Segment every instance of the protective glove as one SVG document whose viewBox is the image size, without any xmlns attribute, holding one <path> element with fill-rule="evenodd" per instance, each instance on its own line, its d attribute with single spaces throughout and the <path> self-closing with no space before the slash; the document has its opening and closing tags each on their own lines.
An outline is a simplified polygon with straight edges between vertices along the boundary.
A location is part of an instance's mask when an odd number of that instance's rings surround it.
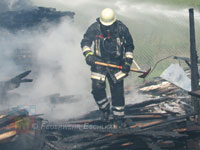
<svg viewBox="0 0 200 150">
<path fill-rule="evenodd" d="M 122 72 L 128 74 L 130 71 L 130 65 L 124 64 L 122 66 Z"/>
<path fill-rule="evenodd" d="M 94 52 L 89 52 L 86 56 L 86 63 L 91 66 L 95 65 L 96 58 L 93 53 Z"/>
<path fill-rule="evenodd" d="M 132 59 L 130 58 L 126 58 L 123 65 L 122 66 L 122 72 L 127 74 L 131 71 L 130 70 L 132 62 Z"/>
</svg>

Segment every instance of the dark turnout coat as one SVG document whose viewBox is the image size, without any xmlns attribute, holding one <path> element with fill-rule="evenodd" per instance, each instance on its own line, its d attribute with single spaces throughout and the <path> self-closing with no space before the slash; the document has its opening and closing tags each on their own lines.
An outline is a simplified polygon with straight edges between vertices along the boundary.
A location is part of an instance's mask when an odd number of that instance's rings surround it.
<svg viewBox="0 0 200 150">
<path fill-rule="evenodd" d="M 99 18 L 97 18 L 97 21 L 90 26 L 89 27 L 84 35 L 84 36 L 81 42 L 81 47 L 83 51 L 83 55 L 86 51 L 93 51 L 98 61 L 109 63 L 117 65 L 122 65 L 125 57 L 128 56 L 132 55 L 134 48 L 133 40 L 131 35 L 128 29 L 121 21 L 117 20 L 111 27 L 107 28 L 102 27 L 101 23 L 99 22 Z M 91 77 L 92 79 L 96 79 L 101 81 L 104 82 L 107 75 L 109 74 L 112 79 L 115 83 L 120 80 L 127 76 L 128 75 L 124 73 L 118 69 L 105 67 L 96 65 L 91 67 L 92 74 Z M 91 49 L 92 45 L 93 46 L 93 50 Z"/>
</svg>

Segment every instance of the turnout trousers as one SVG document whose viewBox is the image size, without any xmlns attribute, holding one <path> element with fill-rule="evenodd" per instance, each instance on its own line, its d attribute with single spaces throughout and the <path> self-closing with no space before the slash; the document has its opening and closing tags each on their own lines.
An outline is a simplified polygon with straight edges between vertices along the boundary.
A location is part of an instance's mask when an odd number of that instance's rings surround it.
<svg viewBox="0 0 200 150">
<path fill-rule="evenodd" d="M 111 97 L 112 111 L 114 117 L 120 117 L 118 118 L 124 117 L 124 109 L 125 105 L 124 92 L 124 80 L 120 80 L 119 82 L 114 82 L 109 74 L 108 74 L 105 76 L 108 81 L 110 88 Z M 110 110 L 110 103 L 107 97 L 106 90 L 106 80 L 103 82 L 99 80 L 93 79 L 92 80 L 92 93 L 95 100 L 99 108 L 102 112 L 109 112 Z"/>
</svg>

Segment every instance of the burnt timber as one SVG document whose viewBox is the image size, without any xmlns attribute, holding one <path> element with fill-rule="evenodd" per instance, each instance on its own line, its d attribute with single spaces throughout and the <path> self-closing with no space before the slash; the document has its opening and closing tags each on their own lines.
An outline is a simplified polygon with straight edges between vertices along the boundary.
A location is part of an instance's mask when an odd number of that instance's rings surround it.
<svg viewBox="0 0 200 150">
<path fill-rule="evenodd" d="M 23 142 L 24 138 L 34 145 L 29 145 L 33 150 L 37 144 L 37 149 L 46 150 L 55 150 L 70 149 L 83 150 L 87 149 L 91 150 L 96 149 L 106 149 L 110 150 L 115 149 L 146 149 L 144 150 L 153 149 L 172 149 L 177 150 L 192 149 L 196 149 L 200 138 L 198 134 L 200 130 L 199 124 L 192 112 L 190 97 L 187 92 L 186 92 L 172 84 L 160 78 L 155 78 L 154 80 L 142 85 L 138 89 L 139 93 L 147 95 L 148 99 L 144 102 L 128 105 L 125 107 L 126 118 L 128 118 L 132 124 L 130 128 L 118 129 L 112 128 L 109 123 L 103 123 L 99 119 L 99 111 L 93 111 L 79 118 L 75 118 L 70 120 L 65 120 L 57 122 L 49 122 L 41 119 L 36 116 L 35 121 L 39 123 L 41 126 L 36 133 L 33 129 L 31 134 L 21 134 L 17 132 L 18 130 L 13 126 L 19 121 L 30 117 L 26 110 L 14 110 L 14 112 L 4 111 L 0 113 L 0 140 L 1 142 L 0 147 L 9 150 L 15 149 L 18 144 Z M 30 81 L 32 79 L 21 79 L 31 72 L 27 71 L 3 83 L 10 83 L 15 84 L 16 79 L 26 80 Z M 1 135 L 8 135 L 3 133 L 10 133 L 7 139 L 1 139 Z M 133 88 L 126 88 L 126 97 L 130 93 Z M 59 98 L 63 99 L 63 97 L 56 96 L 58 102 Z M 34 142 L 35 136 L 37 140 Z M 112 120 L 112 115 L 109 119 Z M 9 91 L 12 88 L 8 88 Z"/>
<path fill-rule="evenodd" d="M 1 22 L 0 23 L 0 27 L 7 29 L 11 31 L 23 30 L 27 28 L 32 28 L 37 26 L 41 24 L 44 22 L 59 23 L 62 18 L 63 17 L 67 17 L 71 20 L 73 21 L 75 13 L 70 11 L 66 11 L 64 12 L 58 11 L 54 8 L 36 7 L 35 9 L 27 10 L 13 11 L 9 11 L 1 13 L 0 14 L 0 18 Z"/>
<path fill-rule="evenodd" d="M 134 124 L 129 128 L 123 129 L 114 129 L 107 124 L 103 124 L 98 118 L 100 117 L 98 111 L 94 111 L 78 119 L 69 120 L 65 122 L 47 122 L 43 124 L 43 129 L 45 133 L 45 150 L 78 149 L 78 150 L 91 149 L 106 149 L 110 150 L 115 149 L 131 149 L 135 150 L 142 149 L 149 150 L 171 149 L 178 150 L 199 149 L 194 145 L 198 144 L 200 138 L 198 134 L 200 127 L 192 112 L 190 98 L 186 92 L 172 84 L 159 78 L 157 78 L 152 81 L 147 83 L 142 86 L 138 87 L 139 92 L 147 95 L 150 97 L 147 101 L 126 106 L 126 118 L 131 119 Z"/>
</svg>

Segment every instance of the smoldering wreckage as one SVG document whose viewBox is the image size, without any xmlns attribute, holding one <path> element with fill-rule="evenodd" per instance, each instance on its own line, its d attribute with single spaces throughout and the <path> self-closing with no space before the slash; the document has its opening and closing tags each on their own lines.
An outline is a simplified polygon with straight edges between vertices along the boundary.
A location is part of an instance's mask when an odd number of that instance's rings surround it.
<svg viewBox="0 0 200 150">
<path fill-rule="evenodd" d="M 92 111 L 79 118 L 54 122 L 50 122 L 41 116 L 43 114 L 36 114 L 32 115 L 25 109 L 17 108 L 12 108 L 0 111 L 0 149 L 5 150 L 17 149 L 22 150 L 34 149 L 48 150 L 79 149 L 77 150 L 112 149 L 152 149 L 156 150 L 165 149 L 200 149 L 200 138 L 199 133 L 200 129 L 198 113 L 194 111 L 193 103 L 189 94 L 193 95 L 197 100 L 200 96 L 200 92 L 191 87 L 191 81 L 188 77 L 192 76 L 194 70 L 195 62 L 191 59 L 176 56 L 175 59 L 182 60 L 189 64 L 188 68 L 184 70 L 177 64 L 172 65 L 163 72 L 161 76 L 145 83 L 137 88 L 138 92 L 147 96 L 147 100 L 140 103 L 132 104 L 127 105 L 125 109 L 125 116 L 128 120 L 129 127 L 117 129 L 112 127 L 109 122 L 101 122 L 98 110 Z M 41 7 L 35 10 L 15 12 L 6 12 L 0 15 L 1 21 L 0 26 L 13 31 L 24 28 L 29 28 L 38 25 L 44 19 L 51 22 L 59 22 L 60 17 L 67 16 L 73 20 L 74 12 L 59 12 L 54 9 L 44 8 Z M 10 94 L 10 90 L 17 88 L 23 83 L 28 82 L 31 84 L 32 80 L 26 78 L 32 71 L 27 71 L 7 81 L 0 82 L 0 88 L 1 104 L 6 103 L 7 96 Z M 59 94 L 51 95 L 51 104 L 55 106 L 59 103 L 70 103 L 73 101 L 78 101 L 78 96 L 65 96 L 61 97 Z M 28 54 L 20 50 L 21 54 L 16 59 L 17 64 L 22 64 L 26 62 L 25 57 L 20 57 Z M 124 94 L 128 97 L 134 87 L 127 87 Z M 19 17 L 13 17 L 22 19 L 12 21 L 13 15 Z M 169 79 L 168 73 L 175 78 Z M 174 72 L 174 69 L 178 70 L 178 73 Z M 183 80 L 188 82 L 181 83 Z M 191 58 L 196 56 L 191 55 Z M 112 122 L 112 115 L 110 119 Z"/>
</svg>

